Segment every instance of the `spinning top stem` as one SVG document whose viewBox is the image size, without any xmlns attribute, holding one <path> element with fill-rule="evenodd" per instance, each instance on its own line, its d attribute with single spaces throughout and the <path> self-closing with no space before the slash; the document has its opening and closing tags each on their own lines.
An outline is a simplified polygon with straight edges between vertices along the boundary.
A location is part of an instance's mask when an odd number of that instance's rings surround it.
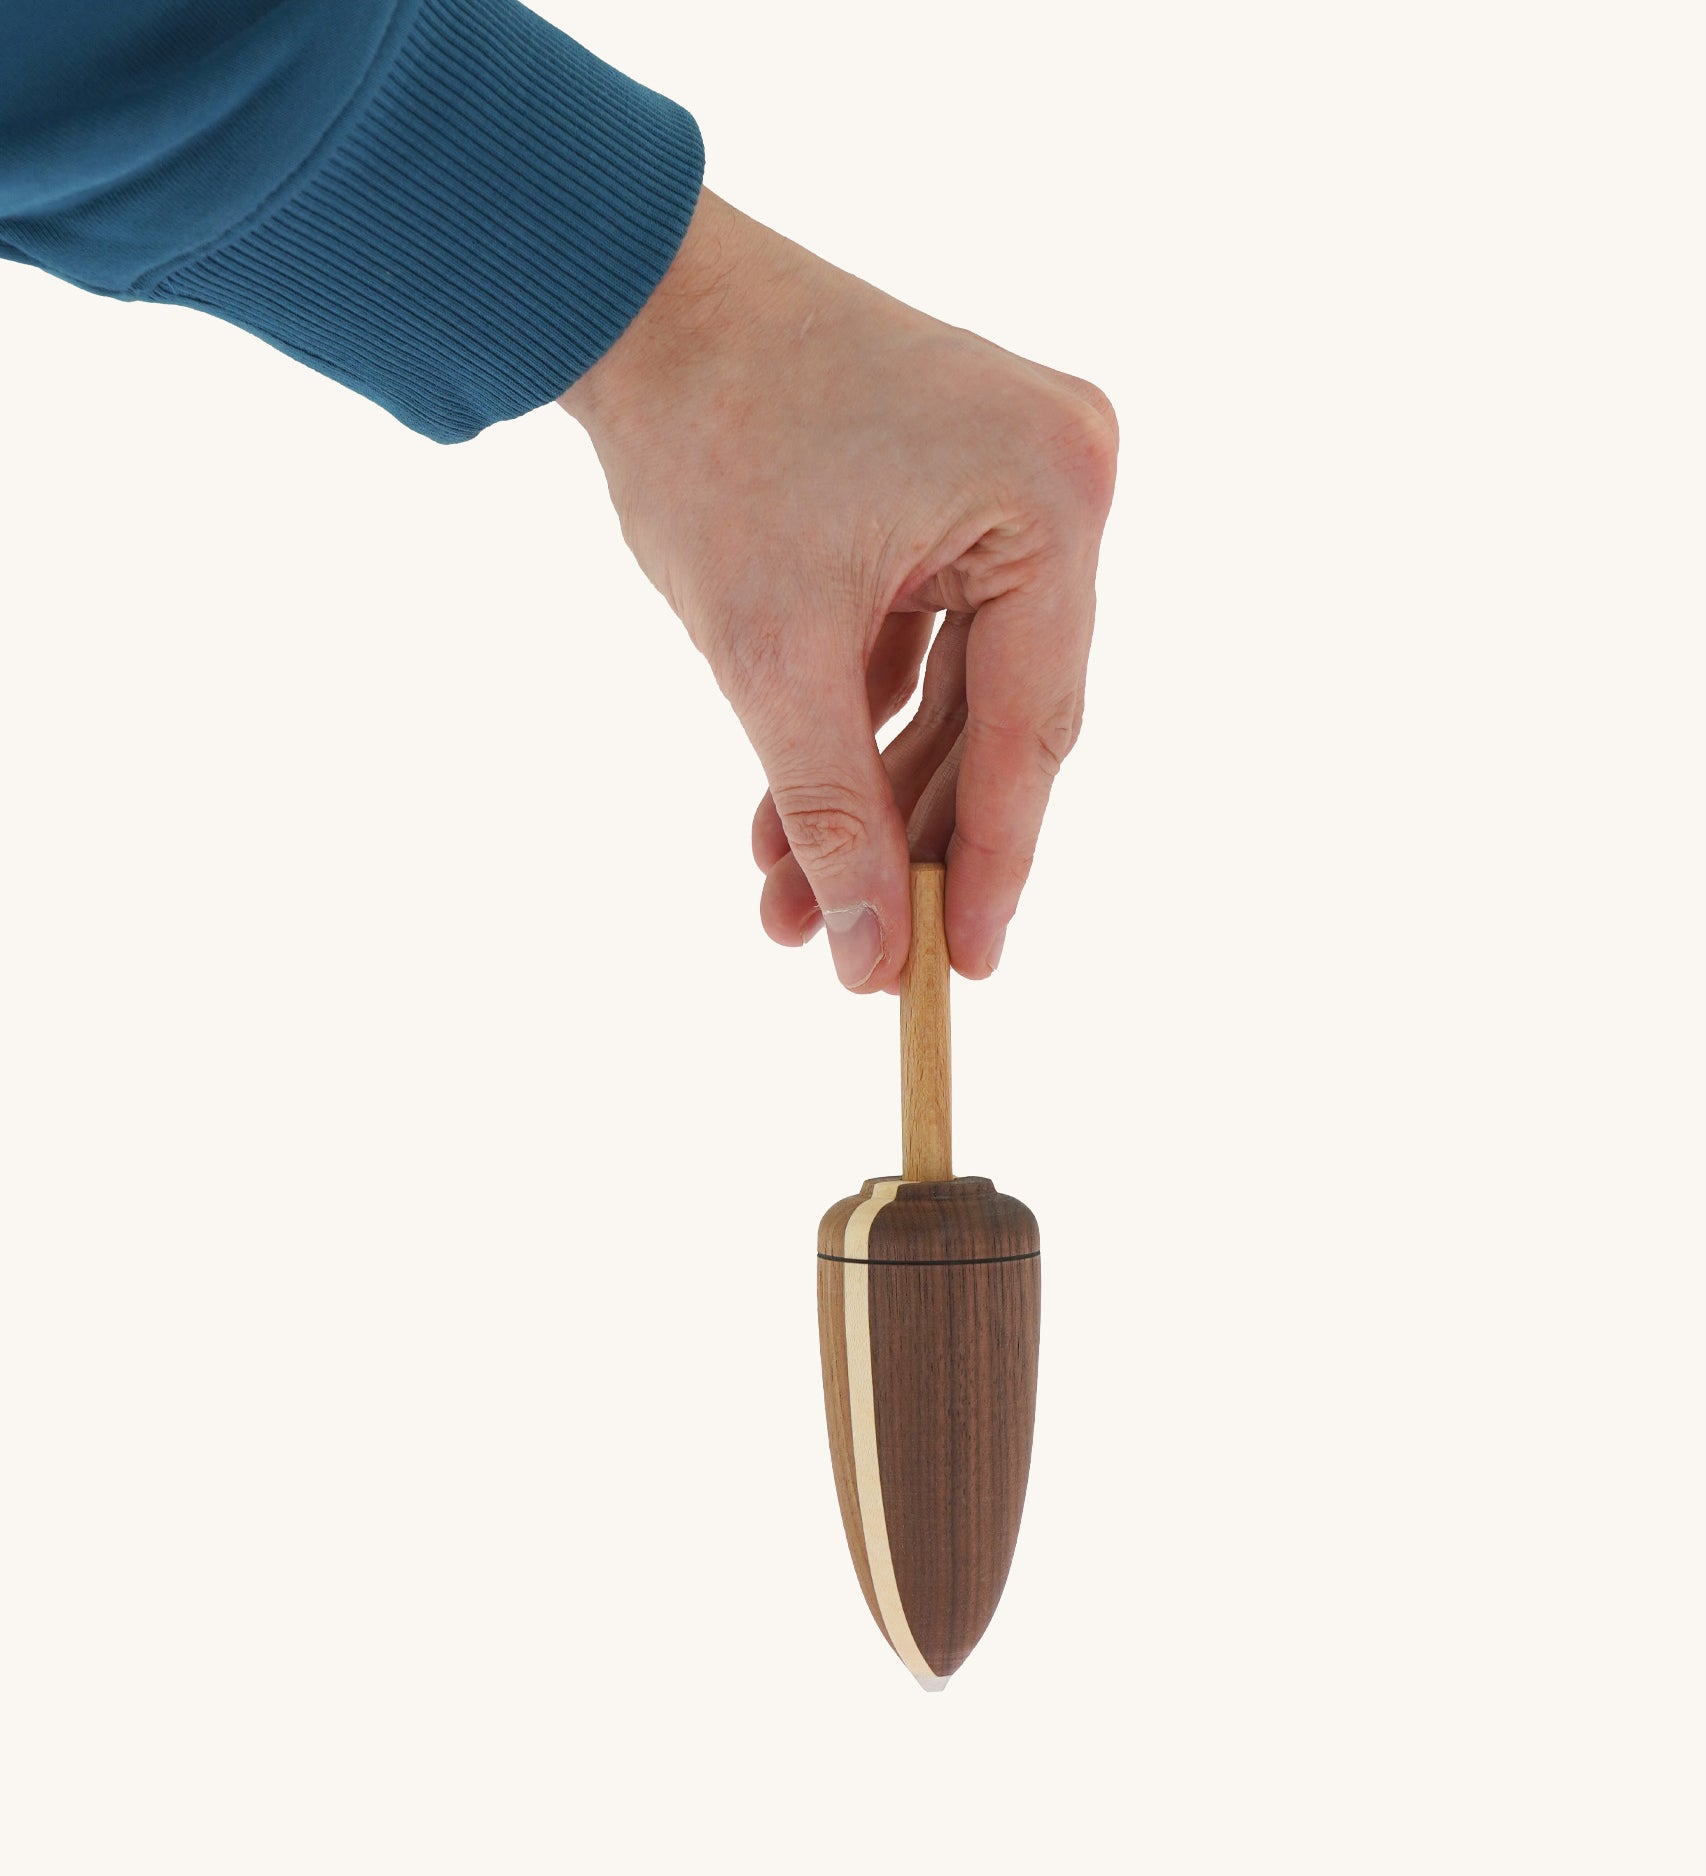
<svg viewBox="0 0 1706 1876">
<path fill-rule="evenodd" d="M 952 1179 L 951 1104 L 950 970 L 944 925 L 945 867 L 939 862 L 918 862 L 910 871 L 911 945 L 901 984 L 900 1019 L 902 1088 L 902 1144 L 903 1178 L 908 1181 L 935 1181 Z"/>
</svg>

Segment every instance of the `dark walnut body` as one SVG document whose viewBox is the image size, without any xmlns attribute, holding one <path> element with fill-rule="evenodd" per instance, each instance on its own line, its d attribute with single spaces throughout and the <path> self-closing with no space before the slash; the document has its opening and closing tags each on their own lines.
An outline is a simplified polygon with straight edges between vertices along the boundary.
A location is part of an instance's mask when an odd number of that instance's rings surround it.
<svg viewBox="0 0 1706 1876">
<path fill-rule="evenodd" d="M 826 1409 L 837 1490 L 853 1562 L 872 1613 L 897 1653 L 927 1687 L 941 1686 L 981 1638 L 1002 1593 L 1015 1547 L 1028 1477 L 1034 1421 L 1040 1312 L 1040 1242 L 1036 1219 L 1022 1202 L 998 1193 L 988 1179 L 971 1177 L 929 1182 L 874 1180 L 828 1210 L 819 1230 L 818 1300 Z"/>
</svg>

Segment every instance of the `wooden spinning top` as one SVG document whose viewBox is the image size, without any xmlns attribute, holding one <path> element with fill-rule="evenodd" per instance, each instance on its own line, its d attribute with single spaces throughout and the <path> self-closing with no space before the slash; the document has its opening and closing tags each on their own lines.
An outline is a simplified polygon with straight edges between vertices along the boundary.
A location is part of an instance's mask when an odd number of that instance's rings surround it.
<svg viewBox="0 0 1706 1876">
<path fill-rule="evenodd" d="M 1032 1447 L 1040 1317 L 1040 1241 L 1031 1210 L 981 1177 L 953 1177 L 951 1163 L 948 962 L 942 918 L 944 867 L 915 862 L 911 875 L 912 942 L 901 992 L 903 1172 L 872 1180 L 824 1214 L 818 1240 L 819 1331 L 830 1446 L 842 1517 L 858 1580 L 878 1627 L 924 1688 L 939 1692 L 978 1642 L 1000 1598 L 1017 1538 Z"/>
</svg>

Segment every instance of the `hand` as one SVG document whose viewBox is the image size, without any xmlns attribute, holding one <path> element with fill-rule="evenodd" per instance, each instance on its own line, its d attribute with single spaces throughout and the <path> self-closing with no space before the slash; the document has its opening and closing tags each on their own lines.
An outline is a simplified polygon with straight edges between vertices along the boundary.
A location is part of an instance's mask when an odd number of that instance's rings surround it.
<svg viewBox="0 0 1706 1876">
<path fill-rule="evenodd" d="M 781 944 L 803 944 L 824 921 L 840 981 L 864 992 L 895 986 L 909 945 L 907 818 L 930 789 L 921 819 L 947 838 L 946 928 L 952 964 L 973 979 L 993 970 L 1030 866 L 1051 783 L 1080 730 L 1098 549 L 1113 490 L 1118 433 L 1110 403 L 1093 385 L 1030 362 L 902 304 L 761 226 L 705 192 L 672 268 L 618 343 L 559 400 L 592 434 L 629 547 L 705 655 L 757 752 L 770 786 L 752 827 L 765 931 Z M 914 692 L 936 612 L 943 611 L 917 716 L 880 756 L 874 734 Z"/>
</svg>

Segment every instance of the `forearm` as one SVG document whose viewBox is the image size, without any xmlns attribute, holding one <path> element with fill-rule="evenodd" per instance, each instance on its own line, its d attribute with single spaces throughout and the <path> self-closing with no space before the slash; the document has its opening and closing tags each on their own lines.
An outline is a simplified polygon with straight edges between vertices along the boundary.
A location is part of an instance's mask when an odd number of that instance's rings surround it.
<svg viewBox="0 0 1706 1876">
<path fill-rule="evenodd" d="M 697 129 L 686 111 L 620 75 L 515 0 L 225 0 L 189 11 L 177 0 L 140 0 L 126 9 L 71 0 L 9 21 L 0 89 L 0 248 L 96 292 L 213 312 L 372 398 L 422 433 L 449 442 L 549 401 L 607 351 L 646 300 L 674 257 L 697 200 L 703 157 Z"/>
</svg>

